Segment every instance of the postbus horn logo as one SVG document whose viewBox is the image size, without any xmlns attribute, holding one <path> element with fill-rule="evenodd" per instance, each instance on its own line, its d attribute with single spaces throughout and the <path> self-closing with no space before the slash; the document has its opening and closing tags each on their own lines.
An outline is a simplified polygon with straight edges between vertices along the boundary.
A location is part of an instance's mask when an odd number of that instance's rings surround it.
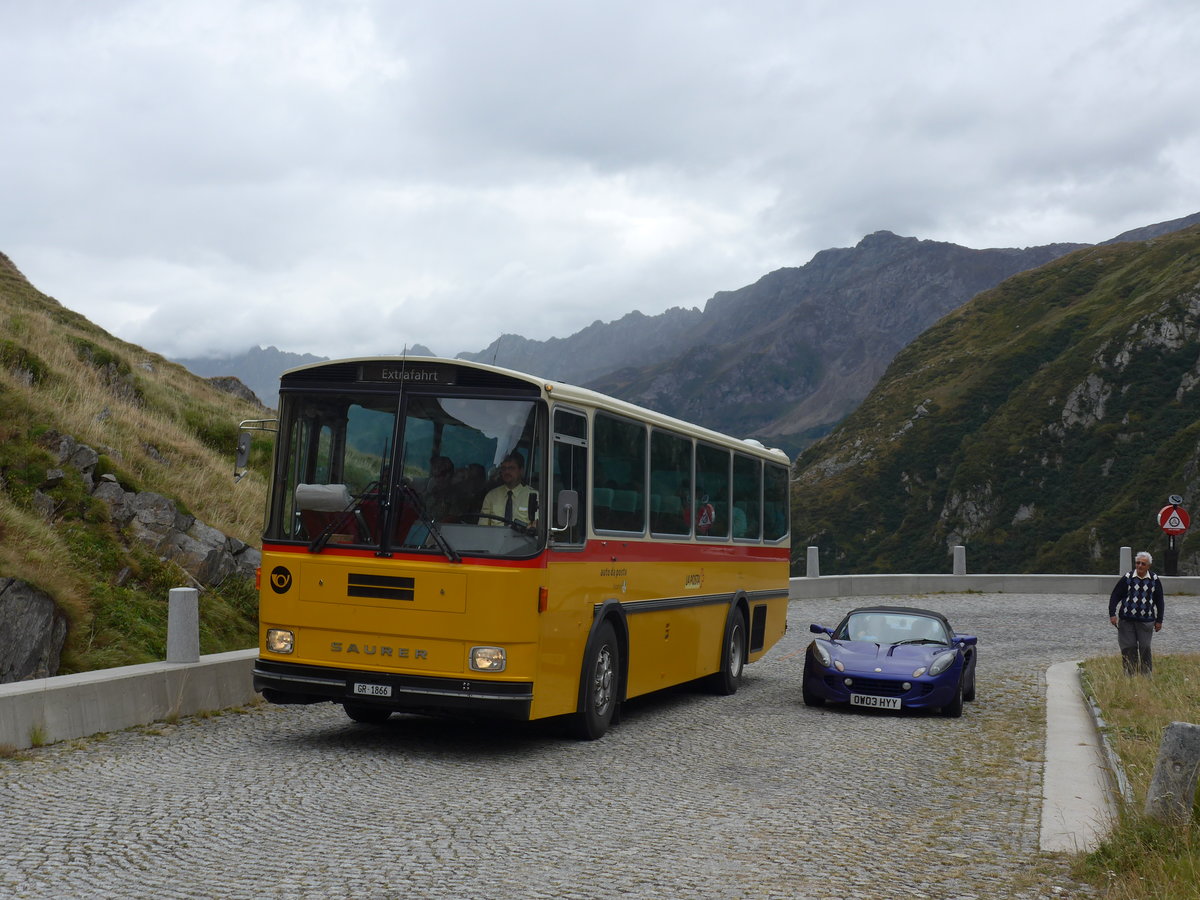
<svg viewBox="0 0 1200 900">
<path fill-rule="evenodd" d="M 292 576 L 289 570 L 283 566 L 277 566 L 271 571 L 269 579 L 272 590 L 279 595 L 285 593 L 290 589 L 292 581 Z"/>
</svg>

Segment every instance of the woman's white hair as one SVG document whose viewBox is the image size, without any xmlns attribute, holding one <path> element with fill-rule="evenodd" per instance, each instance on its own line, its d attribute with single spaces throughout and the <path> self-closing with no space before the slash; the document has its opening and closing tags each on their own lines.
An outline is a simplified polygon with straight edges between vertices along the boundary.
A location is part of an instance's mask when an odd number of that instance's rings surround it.
<svg viewBox="0 0 1200 900">
<path fill-rule="evenodd" d="M 1135 560 L 1145 557 L 1149 565 L 1153 563 L 1153 558 L 1151 554 L 1147 551 L 1139 551 L 1135 556 Z"/>
</svg>

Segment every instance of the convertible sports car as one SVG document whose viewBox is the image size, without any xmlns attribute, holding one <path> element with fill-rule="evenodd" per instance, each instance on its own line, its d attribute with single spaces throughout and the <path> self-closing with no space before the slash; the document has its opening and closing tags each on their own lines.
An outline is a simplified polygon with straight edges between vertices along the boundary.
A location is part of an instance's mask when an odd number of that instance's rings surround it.
<svg viewBox="0 0 1200 900">
<path fill-rule="evenodd" d="M 808 707 L 833 702 L 878 709 L 938 709 L 947 717 L 960 717 L 964 702 L 975 699 L 976 636 L 955 633 L 943 615 L 926 609 L 874 605 L 851 610 L 834 629 L 812 623 L 809 631 L 822 636 L 813 641 L 806 652 L 803 681 L 803 700 Z"/>
</svg>

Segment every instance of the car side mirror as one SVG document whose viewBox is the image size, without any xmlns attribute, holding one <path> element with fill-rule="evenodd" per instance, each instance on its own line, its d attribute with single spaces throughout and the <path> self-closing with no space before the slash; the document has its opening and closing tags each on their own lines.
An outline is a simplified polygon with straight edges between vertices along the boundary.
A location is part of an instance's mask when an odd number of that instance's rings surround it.
<svg viewBox="0 0 1200 900">
<path fill-rule="evenodd" d="M 955 640 L 963 646 L 975 646 L 977 643 L 977 637 L 970 635 L 961 635 L 955 634 Z"/>
<path fill-rule="evenodd" d="M 825 634 L 831 636 L 833 632 L 831 628 L 814 623 L 809 626 L 810 632 L 816 634 Z"/>
</svg>

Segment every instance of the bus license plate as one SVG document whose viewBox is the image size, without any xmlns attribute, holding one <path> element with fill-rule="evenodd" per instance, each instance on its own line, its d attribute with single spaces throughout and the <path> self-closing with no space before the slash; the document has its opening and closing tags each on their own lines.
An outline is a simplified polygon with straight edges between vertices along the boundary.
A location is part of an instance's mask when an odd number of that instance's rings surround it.
<svg viewBox="0 0 1200 900">
<path fill-rule="evenodd" d="M 897 710 L 901 709 L 901 700 L 897 697 L 883 697 L 870 695 L 850 694 L 850 704 L 852 705 L 884 709 L 890 709 Z"/>
<path fill-rule="evenodd" d="M 365 683 L 354 683 L 353 688 L 353 693 L 357 695 L 364 695 L 382 697 L 392 697 L 392 688 L 388 685 L 384 685 Z"/>
</svg>

